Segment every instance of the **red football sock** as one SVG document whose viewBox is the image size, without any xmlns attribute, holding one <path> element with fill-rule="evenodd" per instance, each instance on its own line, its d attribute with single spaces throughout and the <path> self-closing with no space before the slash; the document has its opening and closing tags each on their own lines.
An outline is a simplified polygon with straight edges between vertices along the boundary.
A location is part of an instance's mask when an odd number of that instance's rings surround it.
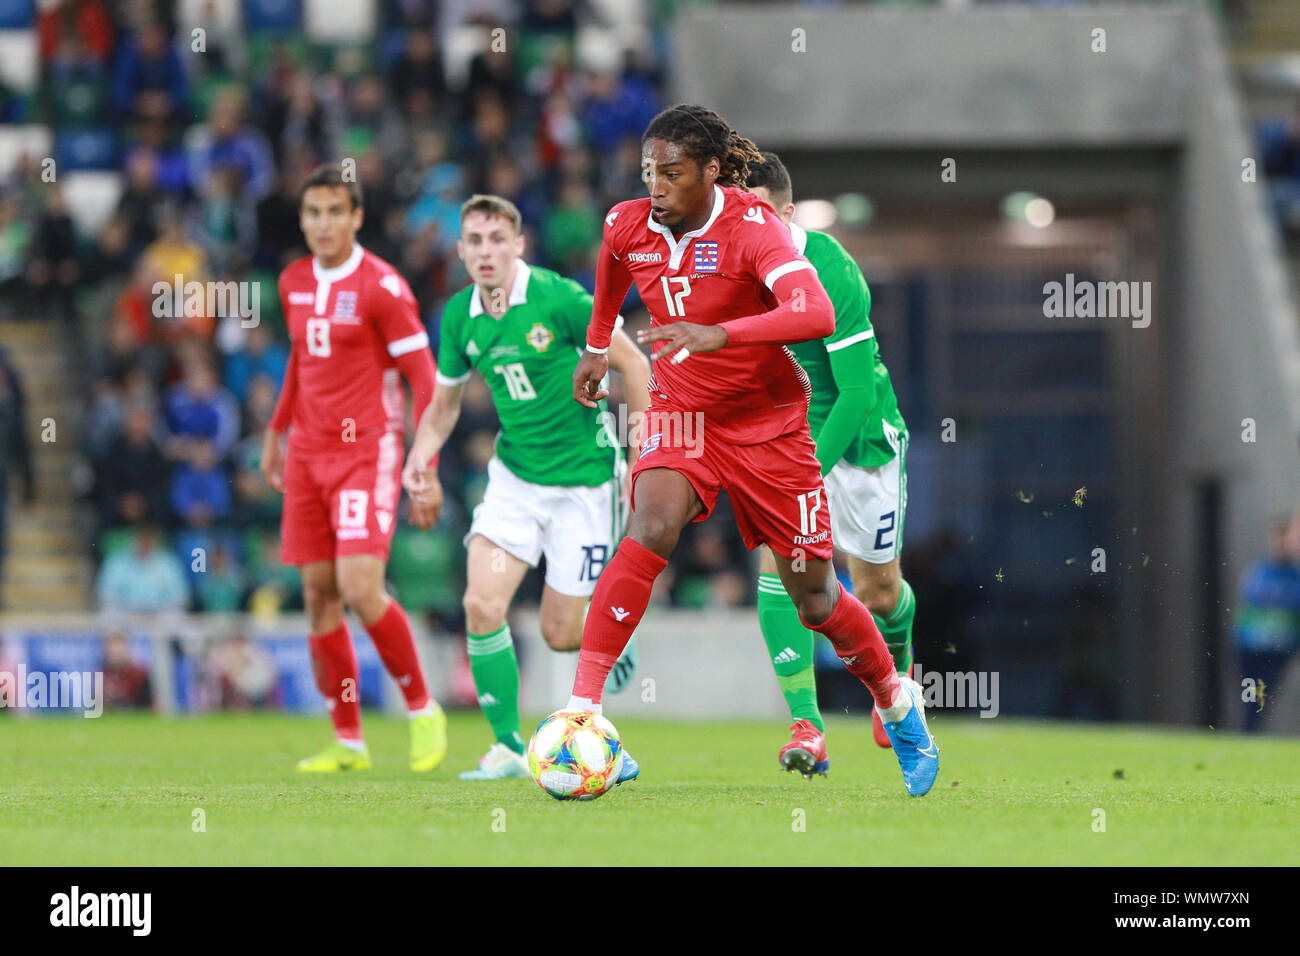
<svg viewBox="0 0 1300 956">
<path fill-rule="evenodd" d="M 573 695 L 599 703 L 608 674 L 625 648 L 648 605 L 654 580 L 667 565 L 667 561 L 630 538 L 624 538 L 610 562 L 600 574 L 585 623 L 573 691 Z"/>
<path fill-rule="evenodd" d="M 845 667 L 861 680 L 871 693 L 878 706 L 885 708 L 892 706 L 899 684 L 891 655 L 868 609 L 840 583 L 840 596 L 830 617 L 820 625 L 804 624 L 808 627 L 823 634 L 829 639 Z"/>
<path fill-rule="evenodd" d="M 330 633 L 309 636 L 309 647 L 317 686 L 324 698 L 337 736 L 340 740 L 360 741 L 362 737 L 357 664 L 353 647 L 346 623 L 342 623 Z"/>
<path fill-rule="evenodd" d="M 397 600 L 392 600 L 384 614 L 366 628 L 379 655 L 387 670 L 397 683 L 402 692 L 409 710 L 418 710 L 427 706 L 430 700 L 407 616 Z"/>
</svg>

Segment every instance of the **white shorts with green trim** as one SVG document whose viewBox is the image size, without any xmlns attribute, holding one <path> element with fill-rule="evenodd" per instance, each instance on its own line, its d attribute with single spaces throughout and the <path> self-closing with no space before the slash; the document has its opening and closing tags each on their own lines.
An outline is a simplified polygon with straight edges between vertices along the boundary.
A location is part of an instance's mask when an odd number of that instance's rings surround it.
<svg viewBox="0 0 1300 956">
<path fill-rule="evenodd" d="M 886 564 L 901 554 L 907 496 L 905 463 L 906 439 L 904 435 L 900 441 L 900 454 L 885 464 L 871 468 L 852 465 L 842 460 L 834 465 L 824 478 L 830 512 L 833 544 L 844 552 L 872 564 Z"/>
<path fill-rule="evenodd" d="M 483 501 L 475 507 L 465 544 L 477 533 L 534 568 L 544 554 L 546 561 L 545 583 L 557 592 L 572 596 L 589 596 L 594 590 L 597 577 L 611 558 L 622 533 L 620 490 L 617 478 L 596 487 L 573 487 L 538 485 L 519 478 L 494 456 L 488 464 L 488 482 Z"/>
</svg>

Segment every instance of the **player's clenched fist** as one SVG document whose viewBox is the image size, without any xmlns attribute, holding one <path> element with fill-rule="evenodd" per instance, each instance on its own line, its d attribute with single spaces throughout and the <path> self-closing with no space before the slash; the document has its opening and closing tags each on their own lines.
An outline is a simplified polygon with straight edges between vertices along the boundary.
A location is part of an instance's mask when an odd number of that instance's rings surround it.
<svg viewBox="0 0 1300 956">
<path fill-rule="evenodd" d="M 652 328 L 640 330 L 638 334 L 638 344 L 645 344 L 663 341 L 668 342 L 653 352 L 651 358 L 655 361 L 670 355 L 672 364 L 678 364 L 692 354 L 715 351 L 727 346 L 727 331 L 720 326 L 681 322 L 675 322 Z"/>
<path fill-rule="evenodd" d="M 423 499 L 411 498 L 410 520 L 417 529 L 422 531 L 431 529 L 437 524 L 442 502 L 442 492 L 440 484 L 435 482 L 436 495 L 427 494 Z"/>
<path fill-rule="evenodd" d="M 411 503 L 410 521 L 420 530 L 427 530 L 436 524 L 443 501 L 443 491 L 435 469 L 422 466 L 416 456 L 412 454 L 408 458 L 402 473 L 402 482 L 410 497 Z"/>
<path fill-rule="evenodd" d="M 282 492 L 284 488 L 283 476 L 284 472 L 284 454 L 281 441 L 282 433 L 269 428 L 265 430 L 260 462 L 260 469 L 265 479 L 272 488 Z"/>
<path fill-rule="evenodd" d="M 575 400 L 586 407 L 595 408 L 599 400 L 604 398 L 609 394 L 608 390 L 600 387 L 608 371 L 608 360 L 607 355 L 584 350 L 573 374 Z"/>
<path fill-rule="evenodd" d="M 415 454 L 413 449 L 406 461 L 401 478 L 403 486 L 413 499 L 425 500 L 426 495 L 432 487 L 437 487 L 440 493 L 440 484 L 435 470 L 420 462 L 420 458 Z"/>
</svg>

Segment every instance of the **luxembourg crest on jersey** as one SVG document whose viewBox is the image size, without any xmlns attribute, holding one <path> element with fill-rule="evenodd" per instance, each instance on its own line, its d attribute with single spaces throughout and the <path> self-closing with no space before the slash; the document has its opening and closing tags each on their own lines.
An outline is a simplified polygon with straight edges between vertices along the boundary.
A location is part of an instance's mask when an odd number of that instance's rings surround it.
<svg viewBox="0 0 1300 956">
<path fill-rule="evenodd" d="M 694 245 L 694 267 L 693 271 L 697 273 L 717 271 L 719 254 L 717 241 L 697 241 Z"/>
</svg>

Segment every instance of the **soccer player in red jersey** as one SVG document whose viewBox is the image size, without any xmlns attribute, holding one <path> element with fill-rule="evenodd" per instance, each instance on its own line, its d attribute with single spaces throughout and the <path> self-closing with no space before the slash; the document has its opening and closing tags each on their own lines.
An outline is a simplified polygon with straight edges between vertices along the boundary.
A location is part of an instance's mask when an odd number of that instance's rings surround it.
<svg viewBox="0 0 1300 956">
<path fill-rule="evenodd" d="M 411 719 L 410 767 L 425 772 L 438 766 L 446 752 L 446 717 L 427 691 L 407 615 L 384 589 L 385 567 L 397 518 L 403 460 L 402 428 L 404 400 L 398 373 L 410 383 L 417 421 L 435 389 L 435 364 L 411 289 L 392 266 L 362 248 L 355 239 L 363 218 L 362 188 L 337 165 L 319 167 L 306 179 L 300 198 L 300 225 L 312 255 L 291 263 L 279 276 L 279 296 L 291 339 L 291 353 L 282 391 L 263 443 L 261 467 L 270 485 L 284 493 L 281 560 L 300 568 L 310 632 L 309 645 L 318 688 L 326 700 L 337 743 L 297 764 L 298 770 L 323 772 L 370 767 L 370 757 L 362 736 L 357 662 L 343 613 L 345 604 L 360 618 L 385 666 L 403 692 Z M 436 518 L 436 504 L 412 502 L 412 519 L 418 527 L 429 528 Z M 286 455 L 281 436 L 291 424 Z"/>
<path fill-rule="evenodd" d="M 732 130 L 715 111 L 681 104 L 659 113 L 642 136 L 643 173 L 650 196 L 617 204 L 606 216 L 586 351 L 574 372 L 574 399 L 587 406 L 605 396 L 606 355 L 618 310 L 633 281 L 653 318 L 641 342 L 661 343 L 652 355 L 651 403 L 633 476 L 632 515 L 623 541 L 598 581 L 584 630 L 577 675 L 568 708 L 598 712 L 605 678 L 645 612 L 654 580 L 664 568 L 685 523 L 706 519 L 725 488 L 746 546 L 769 545 L 776 558 L 779 574 L 805 625 L 827 636 L 846 667 L 866 685 L 895 748 L 908 792 L 918 797 L 930 791 L 938 771 L 938 747 L 925 724 L 921 688 L 896 670 L 891 656 L 867 608 L 840 585 L 833 571 L 829 516 L 820 471 L 807 421 L 809 381 L 784 344 L 825 337 L 834 331 L 834 310 L 811 265 L 795 249 L 788 229 L 767 202 L 745 191 L 748 162 L 762 160 L 755 145 Z M 628 758 L 620 782 L 636 777 L 640 768 Z"/>
</svg>

